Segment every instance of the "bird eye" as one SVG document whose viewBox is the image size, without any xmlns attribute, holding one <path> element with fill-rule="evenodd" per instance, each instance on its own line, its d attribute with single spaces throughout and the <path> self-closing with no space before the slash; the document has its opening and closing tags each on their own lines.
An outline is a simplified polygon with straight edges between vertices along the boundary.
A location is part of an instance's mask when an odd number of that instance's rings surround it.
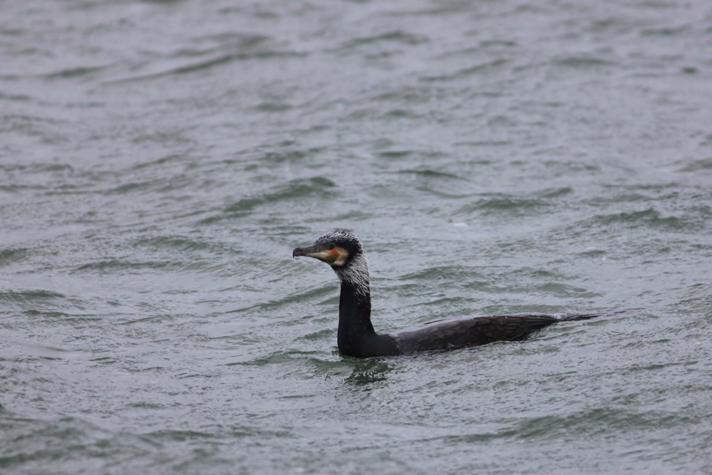
<svg viewBox="0 0 712 475">
<path fill-rule="evenodd" d="M 337 246 L 333 243 L 331 243 L 328 245 L 328 249 L 331 250 L 335 248 Z"/>
</svg>

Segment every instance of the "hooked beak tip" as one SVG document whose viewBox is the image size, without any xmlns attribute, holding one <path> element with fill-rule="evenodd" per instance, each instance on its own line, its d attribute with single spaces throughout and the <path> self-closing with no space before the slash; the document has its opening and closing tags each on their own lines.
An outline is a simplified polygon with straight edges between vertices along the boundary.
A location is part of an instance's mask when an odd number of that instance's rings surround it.
<svg viewBox="0 0 712 475">
<path fill-rule="evenodd" d="M 305 251 L 301 248 L 296 248 L 293 250 L 292 257 L 295 258 L 300 256 L 304 256 L 306 255 Z"/>
</svg>

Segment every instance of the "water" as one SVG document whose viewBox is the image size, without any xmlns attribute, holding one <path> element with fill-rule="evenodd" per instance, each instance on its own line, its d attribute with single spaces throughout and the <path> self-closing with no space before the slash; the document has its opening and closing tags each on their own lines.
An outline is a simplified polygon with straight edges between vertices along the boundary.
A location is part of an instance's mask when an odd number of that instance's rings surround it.
<svg viewBox="0 0 712 475">
<path fill-rule="evenodd" d="M 304 2 L 183 1 L 4 1 L 0 18 L 0 467 L 1 473 L 313 473 L 712 472 L 712 373 L 710 369 L 712 326 L 712 7 L 705 1 L 547 2 L 498 1 Z M 319 262 L 291 259 L 291 250 L 338 226 L 354 229 L 363 239 L 372 272 L 375 327 L 388 332 L 440 318 L 521 311 L 602 312 L 605 318 L 550 327 L 528 341 L 408 357 L 360 360 L 339 357 L 335 347 L 338 288 L 333 273 Z"/>
</svg>

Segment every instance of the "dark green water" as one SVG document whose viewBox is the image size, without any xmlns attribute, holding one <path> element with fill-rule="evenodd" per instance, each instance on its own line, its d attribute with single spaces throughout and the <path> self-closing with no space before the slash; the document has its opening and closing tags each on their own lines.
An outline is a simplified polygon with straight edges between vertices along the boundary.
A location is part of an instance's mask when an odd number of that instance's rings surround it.
<svg viewBox="0 0 712 475">
<path fill-rule="evenodd" d="M 0 472 L 4 474 L 151 473 L 634 473 L 712 472 L 712 4 L 704 1 L 413 2 L 46 1 L 3 1 L 0 8 Z M 333 272 L 315 262 L 291 260 L 291 250 L 338 226 L 360 234 L 371 264 L 375 327 L 388 332 L 440 318 L 523 311 L 604 313 L 605 318 L 550 327 L 529 340 L 435 354 L 359 361 L 340 357 L 335 349 L 338 288 Z"/>
</svg>

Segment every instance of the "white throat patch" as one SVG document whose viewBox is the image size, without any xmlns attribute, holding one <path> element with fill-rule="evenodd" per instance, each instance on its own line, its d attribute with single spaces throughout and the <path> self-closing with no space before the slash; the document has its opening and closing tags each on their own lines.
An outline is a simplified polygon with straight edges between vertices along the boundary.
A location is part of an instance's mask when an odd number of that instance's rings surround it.
<svg viewBox="0 0 712 475">
<path fill-rule="evenodd" d="M 362 253 L 353 258 L 347 267 L 334 267 L 334 269 L 341 281 L 349 283 L 353 286 L 357 293 L 363 295 L 367 295 L 370 289 L 369 284 L 369 272 L 366 258 Z"/>
</svg>

